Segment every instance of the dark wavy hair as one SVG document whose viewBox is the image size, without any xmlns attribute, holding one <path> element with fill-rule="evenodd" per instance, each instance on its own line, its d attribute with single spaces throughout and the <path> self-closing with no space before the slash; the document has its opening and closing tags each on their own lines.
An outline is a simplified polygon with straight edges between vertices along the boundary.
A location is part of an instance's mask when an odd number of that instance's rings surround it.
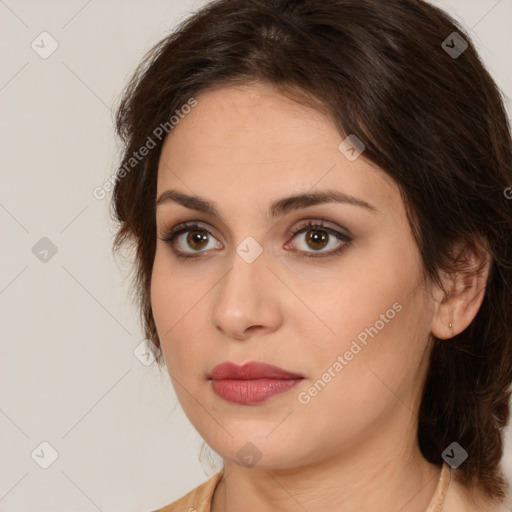
<svg viewBox="0 0 512 512">
<path fill-rule="evenodd" d="M 163 363 L 150 300 L 150 284 L 156 244 L 155 206 L 158 163 L 164 138 L 155 136 L 157 126 L 173 129 L 168 120 L 197 94 L 216 87 L 257 82 L 270 84 L 293 99 L 328 113 L 343 137 L 354 132 L 366 144 L 364 156 L 393 178 L 399 187 L 421 256 L 427 282 L 441 284 L 440 273 L 461 270 L 461 261 L 453 258 L 450 249 L 456 241 L 475 249 L 478 239 L 490 256 L 491 266 L 483 302 L 471 325 L 448 341 L 431 337 L 430 365 L 419 410 L 418 440 L 422 455 L 433 464 L 442 465 L 442 452 L 455 440 L 470 454 L 455 474 L 462 485 L 479 487 L 488 498 L 503 501 L 509 487 L 499 466 L 503 453 L 503 428 L 508 424 L 512 376 L 512 204 L 512 151 L 510 129 L 501 93 L 481 61 L 465 30 L 443 11 L 419 0 L 216 0 L 197 11 L 147 53 L 122 95 L 117 109 L 116 128 L 123 145 L 123 157 L 117 171 L 111 206 L 117 229 L 113 247 L 115 253 L 125 244 L 135 250 L 131 290 L 140 308 L 144 332 L 161 369 Z M 469 45 L 460 55 L 450 54 L 448 48 L 463 49 L 454 31 Z"/>
</svg>

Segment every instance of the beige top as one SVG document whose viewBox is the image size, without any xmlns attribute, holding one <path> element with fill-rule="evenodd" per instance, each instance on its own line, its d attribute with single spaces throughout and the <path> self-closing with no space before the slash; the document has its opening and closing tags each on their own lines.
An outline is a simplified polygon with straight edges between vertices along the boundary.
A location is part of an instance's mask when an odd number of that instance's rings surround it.
<svg viewBox="0 0 512 512">
<path fill-rule="evenodd" d="M 152 512 L 210 512 L 212 499 L 216 487 L 222 478 L 224 470 L 221 470 L 205 482 L 197 487 L 181 498 L 168 505 Z M 448 464 L 444 463 L 443 464 L 437 487 L 429 505 L 425 512 L 440 512 L 442 507 L 451 477 L 451 468 Z"/>
</svg>

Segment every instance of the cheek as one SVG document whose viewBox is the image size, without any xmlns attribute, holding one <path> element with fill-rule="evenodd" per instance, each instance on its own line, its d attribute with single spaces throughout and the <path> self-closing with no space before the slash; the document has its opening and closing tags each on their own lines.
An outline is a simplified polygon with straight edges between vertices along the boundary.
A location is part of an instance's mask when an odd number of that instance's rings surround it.
<svg viewBox="0 0 512 512">
<path fill-rule="evenodd" d="M 428 358 L 424 355 L 428 336 L 428 324 L 424 319 L 424 304 L 421 291 L 417 291 L 397 301 L 398 293 L 381 294 L 378 301 L 367 302 L 364 307 L 354 309 L 349 321 L 344 324 L 347 330 L 335 343 L 325 348 L 324 352 L 329 354 L 329 358 L 323 358 L 318 376 L 324 380 L 322 376 L 330 368 L 337 376 L 331 389 L 331 398 L 336 401 L 339 395 L 349 408 L 358 404 L 365 404 L 370 408 L 366 411 L 379 410 L 387 404 L 394 404 L 398 395 L 410 404 L 414 399 L 414 393 L 422 379 Z"/>
<path fill-rule="evenodd" d="M 306 287 L 300 288 L 298 284 L 293 288 L 302 296 L 306 298 L 305 303 L 315 315 L 316 319 L 307 314 L 309 321 L 314 321 L 317 327 L 317 338 L 328 340 L 340 340 L 341 346 L 378 322 L 378 330 L 386 330 L 388 325 L 395 322 L 395 318 L 401 315 L 397 311 L 407 298 L 408 294 L 414 286 L 415 279 L 414 274 L 394 276 L 393 269 L 387 271 L 381 265 L 374 262 L 364 266 L 360 260 L 360 265 L 352 267 L 348 264 L 339 273 L 328 276 L 323 276 L 318 285 L 312 283 Z M 300 308 L 304 323 L 304 310 Z M 383 321 L 380 315 L 384 315 Z"/>
<path fill-rule="evenodd" d="M 315 334 L 308 330 L 309 336 L 302 337 L 305 352 L 310 354 L 316 377 L 326 372 L 336 363 L 338 356 L 342 356 L 346 362 L 341 371 L 338 364 L 336 375 L 345 375 L 339 381 L 347 379 L 347 384 L 363 377 L 375 380 L 369 369 L 381 370 L 391 384 L 395 378 L 406 378 L 405 373 L 410 372 L 420 363 L 428 336 L 428 312 L 425 306 L 421 276 L 421 267 L 418 255 L 413 252 L 407 257 L 398 258 L 398 254 L 390 252 L 388 243 L 388 258 L 383 257 L 386 253 L 383 247 L 377 251 L 381 258 L 373 256 L 345 259 L 343 272 L 323 281 L 321 290 L 310 288 L 308 304 L 322 322 L 314 320 L 319 330 Z"/>
<path fill-rule="evenodd" d="M 200 310 L 205 306 L 201 304 L 201 290 L 191 282 L 187 282 L 184 276 L 171 267 L 164 256 L 160 257 L 157 249 L 153 269 L 151 283 L 151 305 L 164 359 L 168 369 L 172 374 L 185 373 L 189 367 L 197 364 L 200 349 L 197 345 L 200 337 L 197 331 L 200 322 L 193 321 L 205 312 Z"/>
<path fill-rule="evenodd" d="M 427 358 L 423 357 L 425 332 L 425 325 L 417 320 L 421 312 L 421 295 L 409 297 L 407 302 L 389 312 L 387 301 L 366 303 L 364 308 L 353 309 L 353 316 L 347 315 L 346 321 L 340 318 L 338 326 L 346 328 L 346 333 L 336 337 L 332 336 L 330 342 L 319 337 L 314 351 L 309 351 L 310 372 L 306 383 L 300 390 L 299 411 L 314 422 L 317 417 L 325 417 L 323 435 L 342 441 L 353 440 L 360 436 L 364 437 L 365 430 L 378 423 L 394 408 L 408 420 L 410 409 L 419 395 Z M 388 323 L 378 317 L 383 312 Z M 393 293 L 389 293 L 389 301 L 397 296 Z M 326 446 L 326 453 L 333 447 Z"/>
</svg>

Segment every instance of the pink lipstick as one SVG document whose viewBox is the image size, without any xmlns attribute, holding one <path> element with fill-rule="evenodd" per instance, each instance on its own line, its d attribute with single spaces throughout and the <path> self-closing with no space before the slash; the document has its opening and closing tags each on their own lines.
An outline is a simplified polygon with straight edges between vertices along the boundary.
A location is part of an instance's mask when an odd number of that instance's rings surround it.
<svg viewBox="0 0 512 512">
<path fill-rule="evenodd" d="M 209 376 L 213 390 L 218 396 L 230 402 L 245 405 L 253 405 L 261 403 L 278 394 L 288 391 L 296 385 L 304 378 L 300 375 L 292 373 L 275 366 L 256 362 L 249 362 L 241 366 L 228 362 L 215 366 Z"/>
</svg>

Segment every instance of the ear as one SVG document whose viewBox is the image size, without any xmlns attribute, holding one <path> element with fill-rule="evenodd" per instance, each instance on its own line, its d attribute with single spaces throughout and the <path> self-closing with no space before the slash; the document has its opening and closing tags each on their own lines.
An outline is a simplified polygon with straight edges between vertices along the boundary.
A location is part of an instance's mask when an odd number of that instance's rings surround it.
<svg viewBox="0 0 512 512">
<path fill-rule="evenodd" d="M 483 244 L 474 239 L 474 244 L 460 243 L 455 245 L 452 252 L 458 271 L 453 273 L 441 273 L 441 279 L 444 290 L 436 285 L 432 293 L 435 302 L 433 319 L 431 325 L 431 333 L 439 339 L 449 339 L 466 329 L 476 315 L 483 301 L 490 269 L 490 256 Z"/>
</svg>

